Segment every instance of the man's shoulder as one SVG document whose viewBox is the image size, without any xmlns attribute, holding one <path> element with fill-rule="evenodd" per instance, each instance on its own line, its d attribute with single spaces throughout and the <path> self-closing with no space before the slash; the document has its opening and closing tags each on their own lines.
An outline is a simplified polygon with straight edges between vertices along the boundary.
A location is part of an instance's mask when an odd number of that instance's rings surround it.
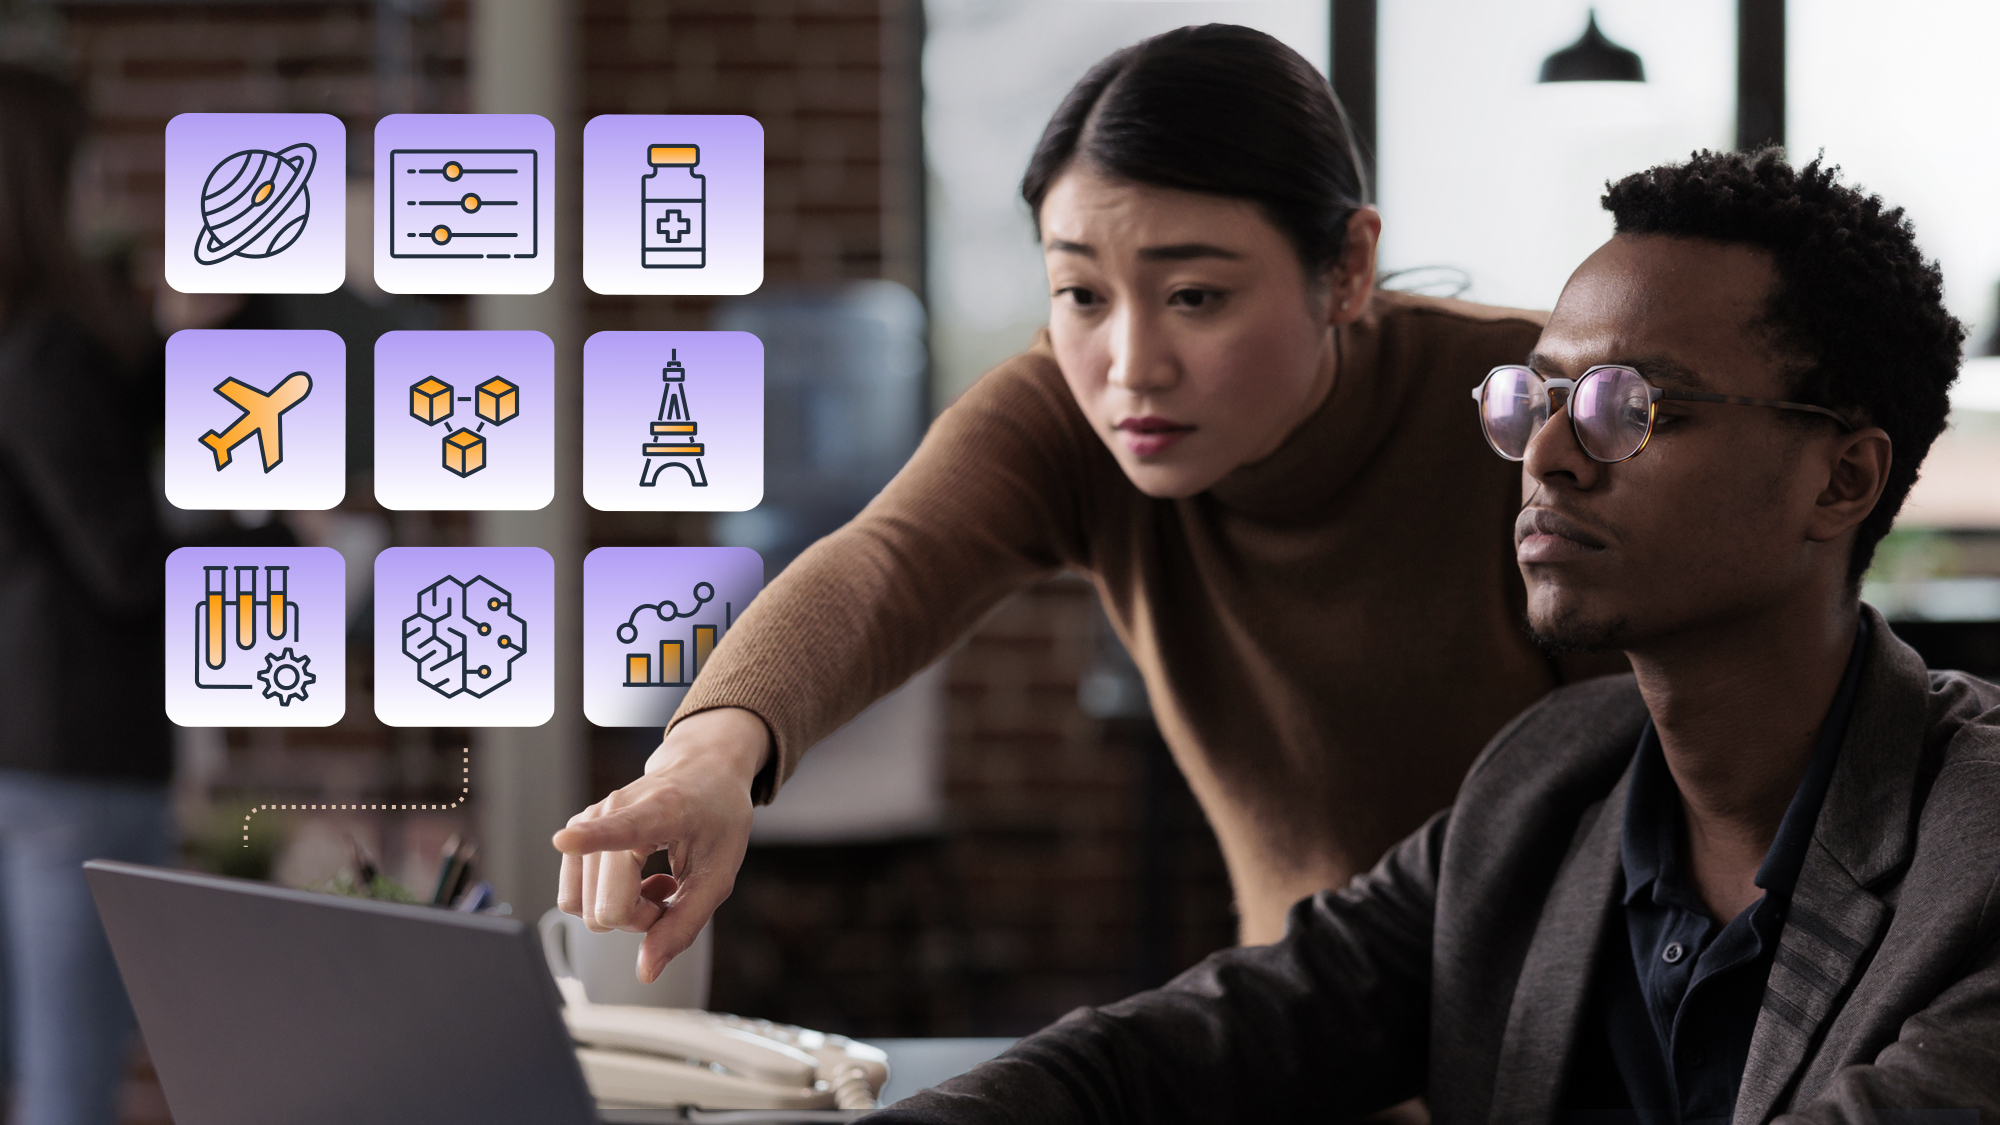
<svg viewBox="0 0 2000 1125">
<path fill-rule="evenodd" d="M 1935 782 L 1931 786 L 1923 823 L 1931 830 L 1957 831 L 1946 823 L 1962 815 L 1969 820 L 1963 828 L 1990 837 L 1992 809 L 2000 806 L 2000 686 L 1962 672 L 1933 670 L 1929 674 L 1925 741 L 1934 755 Z"/>
<path fill-rule="evenodd" d="M 1927 722 L 1934 739 L 1943 738 L 1947 760 L 2000 765 L 2000 685 L 1960 671 L 1931 669 L 1929 673 L 1929 704 Z"/>
</svg>

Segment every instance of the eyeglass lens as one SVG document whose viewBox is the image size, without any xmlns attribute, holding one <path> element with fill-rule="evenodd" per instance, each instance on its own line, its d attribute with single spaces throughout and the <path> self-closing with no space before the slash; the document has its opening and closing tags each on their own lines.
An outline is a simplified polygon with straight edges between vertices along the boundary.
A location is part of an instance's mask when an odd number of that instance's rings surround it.
<svg viewBox="0 0 2000 1125">
<path fill-rule="evenodd" d="M 1638 373 L 1627 368 L 1607 367 L 1593 370 L 1573 388 L 1567 402 L 1574 432 L 1587 455 L 1602 462 L 1622 461 L 1634 455 L 1644 445 L 1650 433 L 1652 406 L 1648 385 Z M 1529 443 L 1551 416 L 1552 406 L 1548 388 L 1542 379 L 1526 368 L 1498 368 L 1488 376 L 1481 398 L 1481 422 L 1486 438 L 1498 454 L 1512 460 L 1523 460 Z"/>
<path fill-rule="evenodd" d="M 1511 460 L 1523 460 L 1528 443 L 1550 416 L 1550 400 L 1546 386 L 1541 379 L 1525 368 L 1504 367 L 1494 370 L 1488 377 L 1481 400 L 1481 421 L 1487 439 L 1497 453 Z"/>
<path fill-rule="evenodd" d="M 1590 372 L 1575 388 L 1569 403 L 1575 431 L 1586 453 L 1603 463 L 1621 461 L 1636 454 L 1650 435 L 1652 406 L 1648 385 L 1638 373 L 1628 368 L 1606 367 Z"/>
</svg>

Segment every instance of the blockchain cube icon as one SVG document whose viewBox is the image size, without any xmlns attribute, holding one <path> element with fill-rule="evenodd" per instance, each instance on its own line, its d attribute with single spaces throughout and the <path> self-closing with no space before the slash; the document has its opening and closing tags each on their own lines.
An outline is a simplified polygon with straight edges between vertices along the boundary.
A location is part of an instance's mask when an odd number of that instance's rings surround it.
<svg viewBox="0 0 2000 1125">
<path fill-rule="evenodd" d="M 377 501 L 391 510 L 535 510 L 553 500 L 555 469 L 555 349 L 548 336 L 536 330 L 402 330 L 387 332 L 377 339 L 374 384 L 374 484 Z"/>
<path fill-rule="evenodd" d="M 477 386 L 476 413 L 481 419 L 494 424 L 503 424 L 516 416 L 519 411 L 519 389 L 515 384 L 502 377 L 497 376 Z"/>
<path fill-rule="evenodd" d="M 476 388 L 475 396 L 456 396 L 453 386 L 432 375 L 410 386 L 410 415 L 429 427 L 453 417 L 456 402 L 472 398 L 479 421 L 477 430 L 463 427 L 450 430 L 442 441 L 442 466 L 462 478 L 475 474 L 487 466 L 487 440 L 482 432 L 487 424 L 501 425 L 517 417 L 520 411 L 520 387 L 515 383 L 501 376 L 492 377 Z"/>
<path fill-rule="evenodd" d="M 443 466 L 461 477 L 469 476 L 485 467 L 486 442 L 483 437 L 469 429 L 460 428 L 447 435 L 443 442 Z"/>
<path fill-rule="evenodd" d="M 413 417 L 427 425 L 432 425 L 450 418 L 454 412 L 453 387 L 432 375 L 410 387 L 411 401 L 410 412 Z"/>
<path fill-rule="evenodd" d="M 417 612 L 402 620 L 403 652 L 418 664 L 418 680 L 446 698 L 462 694 L 482 698 L 510 681 L 514 662 L 527 652 L 526 622 L 512 612 L 513 595 L 482 575 L 463 581 L 448 575 L 419 592 Z"/>
</svg>

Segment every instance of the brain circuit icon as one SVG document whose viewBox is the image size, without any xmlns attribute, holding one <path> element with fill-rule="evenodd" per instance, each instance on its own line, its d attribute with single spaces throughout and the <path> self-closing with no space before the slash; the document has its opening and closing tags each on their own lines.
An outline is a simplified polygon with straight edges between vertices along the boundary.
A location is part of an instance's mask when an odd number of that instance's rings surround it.
<svg viewBox="0 0 2000 1125">
<path fill-rule="evenodd" d="M 419 680 L 447 698 L 463 693 L 481 698 L 510 681 L 513 662 L 526 652 L 526 623 L 511 611 L 512 594 L 481 575 L 467 581 L 444 577 L 418 594 L 418 612 L 402 621 L 403 652 L 417 662 Z"/>
</svg>

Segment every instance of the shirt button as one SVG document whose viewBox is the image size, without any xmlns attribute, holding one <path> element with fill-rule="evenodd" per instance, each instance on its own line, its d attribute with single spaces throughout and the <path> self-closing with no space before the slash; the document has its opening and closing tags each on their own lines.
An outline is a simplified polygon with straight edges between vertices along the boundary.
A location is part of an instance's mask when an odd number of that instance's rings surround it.
<svg viewBox="0 0 2000 1125">
<path fill-rule="evenodd" d="M 1705 1053 L 1698 1048 L 1692 1048 L 1684 1053 L 1684 1060 L 1687 1066 L 1694 1068 L 1699 1068 L 1705 1065 Z"/>
<path fill-rule="evenodd" d="M 1662 951 L 1662 959 L 1668 964 L 1675 964 L 1682 960 L 1686 952 L 1685 947 L 1677 941 L 1668 943 Z"/>
</svg>

